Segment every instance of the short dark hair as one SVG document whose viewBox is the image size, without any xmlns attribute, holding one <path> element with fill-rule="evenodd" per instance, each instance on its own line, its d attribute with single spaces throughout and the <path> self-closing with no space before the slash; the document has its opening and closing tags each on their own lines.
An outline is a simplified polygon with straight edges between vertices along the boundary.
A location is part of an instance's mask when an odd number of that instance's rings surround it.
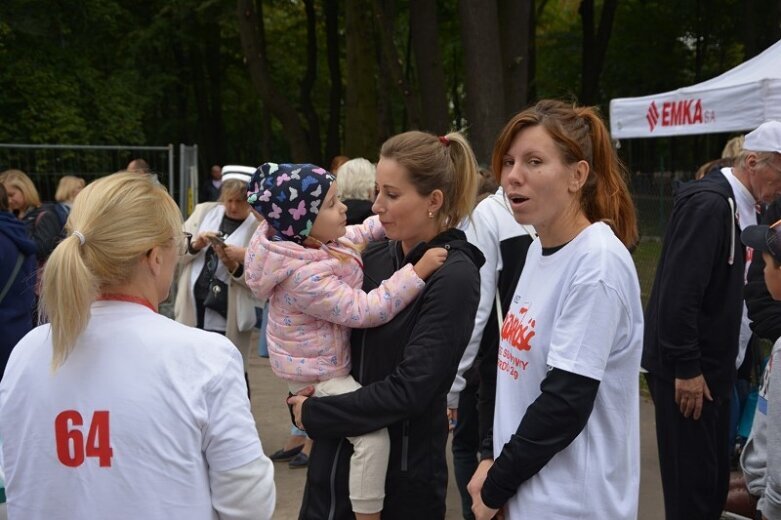
<svg viewBox="0 0 781 520">
<path fill-rule="evenodd" d="M 0 211 L 9 211 L 9 204 L 7 192 L 3 184 L 0 181 Z"/>
</svg>

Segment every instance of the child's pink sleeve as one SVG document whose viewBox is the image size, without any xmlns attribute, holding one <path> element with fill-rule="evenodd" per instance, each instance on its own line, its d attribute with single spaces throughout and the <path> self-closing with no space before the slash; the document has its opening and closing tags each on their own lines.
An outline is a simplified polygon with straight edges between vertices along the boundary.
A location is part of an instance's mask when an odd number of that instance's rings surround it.
<svg viewBox="0 0 781 520">
<path fill-rule="evenodd" d="M 297 285 L 291 288 L 290 294 L 294 295 L 294 304 L 301 312 L 325 321 L 353 328 L 370 328 L 386 323 L 392 319 L 419 295 L 426 283 L 415 273 L 412 265 L 408 264 L 382 283 L 379 287 L 367 293 L 359 288 L 353 288 L 336 275 L 315 274 L 307 275 L 303 272 L 296 273 L 295 279 Z"/>
<path fill-rule="evenodd" d="M 369 217 L 361 224 L 347 226 L 344 237 L 354 244 L 360 245 L 385 238 L 385 231 L 379 220 L 379 216 L 375 215 Z"/>
<path fill-rule="evenodd" d="M 269 296 L 260 293 L 260 283 L 262 275 L 262 263 L 256 259 L 257 253 L 261 248 L 261 236 L 263 231 L 261 228 L 264 226 L 259 226 L 255 231 L 246 250 L 244 266 L 244 275 L 246 284 L 256 298 L 265 299 Z"/>
</svg>

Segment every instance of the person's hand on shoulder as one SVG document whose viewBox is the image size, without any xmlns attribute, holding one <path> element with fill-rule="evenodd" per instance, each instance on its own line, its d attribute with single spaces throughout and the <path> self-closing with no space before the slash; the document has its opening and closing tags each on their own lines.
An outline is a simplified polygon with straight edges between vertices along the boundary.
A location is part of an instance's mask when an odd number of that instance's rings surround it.
<svg viewBox="0 0 781 520">
<path fill-rule="evenodd" d="M 423 280 L 425 280 L 439 268 L 443 265 L 447 258 L 448 252 L 445 248 L 438 248 L 432 248 L 427 250 L 419 261 L 414 265 L 414 269 L 417 275 Z"/>
</svg>

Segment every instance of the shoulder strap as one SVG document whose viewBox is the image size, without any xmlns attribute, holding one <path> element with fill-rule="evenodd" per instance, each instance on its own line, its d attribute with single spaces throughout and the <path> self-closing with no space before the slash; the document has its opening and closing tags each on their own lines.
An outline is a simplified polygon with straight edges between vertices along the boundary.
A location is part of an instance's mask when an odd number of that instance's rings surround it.
<svg viewBox="0 0 781 520">
<path fill-rule="evenodd" d="M 4 287 L 0 293 L 0 302 L 4 301 L 4 298 L 17 278 L 19 272 L 25 259 L 25 255 L 20 251 L 18 256 L 14 267 L 9 278 Z"/>
<path fill-rule="evenodd" d="M 44 215 L 46 212 L 46 210 L 42 208 L 41 208 L 38 214 L 35 219 L 34 224 L 36 226 L 38 225 L 41 219 Z"/>
<path fill-rule="evenodd" d="M 498 325 L 499 339 L 501 339 L 501 333 L 504 319 L 504 315 L 500 298 L 498 288 L 495 293 L 495 302 L 497 314 L 497 321 Z"/>
</svg>

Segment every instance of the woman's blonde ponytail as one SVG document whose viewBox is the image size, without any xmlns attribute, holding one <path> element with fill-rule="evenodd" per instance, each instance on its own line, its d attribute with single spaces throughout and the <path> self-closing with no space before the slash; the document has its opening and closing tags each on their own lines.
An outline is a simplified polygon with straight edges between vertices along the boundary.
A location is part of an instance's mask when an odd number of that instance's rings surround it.
<svg viewBox="0 0 781 520">
<path fill-rule="evenodd" d="M 146 253 L 156 246 L 175 247 L 177 240 L 183 240 L 181 214 L 176 204 L 162 185 L 151 176 L 136 173 L 120 172 L 98 180 L 86 187 L 76 198 L 66 226 L 67 235 L 49 257 L 42 276 L 41 312 L 50 321 L 53 341 L 52 369 L 55 370 L 63 364 L 89 323 L 91 306 L 104 288 L 132 283 L 137 275 L 139 262 Z"/>
<path fill-rule="evenodd" d="M 78 337 L 84 330 L 89 320 L 91 304 L 98 296 L 98 280 L 84 262 L 81 249 L 89 246 L 87 242 L 82 246 L 79 237 L 72 235 L 63 240 L 55 249 L 49 258 L 43 273 L 42 286 L 41 313 L 51 322 L 53 348 L 52 367 L 53 371 L 63 364 Z"/>
</svg>

